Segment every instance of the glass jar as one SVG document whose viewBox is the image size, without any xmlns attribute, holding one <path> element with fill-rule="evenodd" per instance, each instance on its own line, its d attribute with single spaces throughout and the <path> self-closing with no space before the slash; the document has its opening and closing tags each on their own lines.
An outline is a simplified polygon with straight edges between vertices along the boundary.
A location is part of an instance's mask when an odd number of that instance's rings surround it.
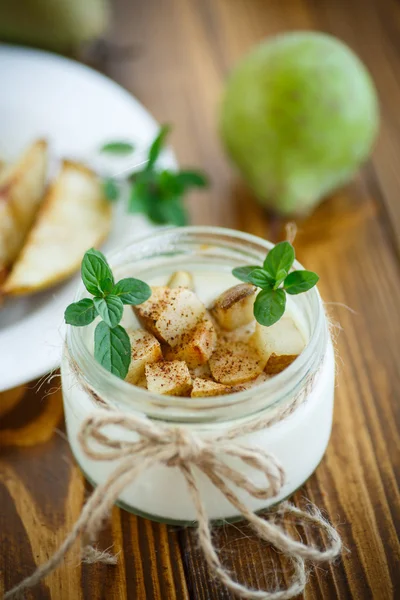
<svg viewBox="0 0 400 600">
<path fill-rule="evenodd" d="M 78 442 L 77 435 L 84 419 L 100 408 L 110 408 L 151 419 L 159 424 L 184 426 L 201 437 L 223 434 L 229 428 L 280 414 L 285 406 L 291 406 L 285 417 L 262 430 L 249 433 L 237 439 L 241 443 L 260 446 L 275 456 L 285 471 L 285 482 L 278 496 L 267 500 L 256 499 L 239 489 L 235 489 L 239 497 L 253 512 L 265 509 L 289 496 L 309 478 L 323 457 L 331 433 L 334 391 L 334 353 L 322 302 L 318 290 L 314 288 L 307 293 L 295 297 L 295 302 L 308 342 L 300 356 L 282 372 L 254 388 L 224 396 L 200 398 L 161 396 L 132 385 L 113 376 L 96 362 L 87 339 L 94 339 L 89 328 L 68 327 L 62 365 L 62 385 L 68 438 L 74 455 L 87 479 L 94 485 L 104 482 L 115 468 L 116 461 L 97 461 L 87 458 Z M 110 257 L 109 261 L 116 278 L 134 276 L 148 281 L 163 274 L 166 280 L 170 273 L 177 270 L 208 269 L 212 272 L 226 272 L 237 266 L 261 264 L 272 244 L 254 236 L 227 229 L 208 227 L 186 227 L 174 229 L 164 229 L 132 244 Z M 143 473 L 120 494 L 119 503 L 125 509 L 154 520 L 175 524 L 190 524 L 195 520 L 195 511 L 184 479 L 178 467 L 157 465 Z M 197 483 L 210 518 L 216 521 L 236 519 L 240 516 L 227 500 L 200 471 L 196 471 Z M 256 485 L 265 485 L 262 474 L 234 457 L 222 458 L 225 462 L 247 474 Z M 108 426 L 107 435 L 119 439 L 135 441 L 138 434 Z M 82 283 L 76 297 L 76 301 L 87 295 Z M 80 380 L 73 365 L 78 365 Z M 297 261 L 294 266 L 302 268 Z"/>
</svg>

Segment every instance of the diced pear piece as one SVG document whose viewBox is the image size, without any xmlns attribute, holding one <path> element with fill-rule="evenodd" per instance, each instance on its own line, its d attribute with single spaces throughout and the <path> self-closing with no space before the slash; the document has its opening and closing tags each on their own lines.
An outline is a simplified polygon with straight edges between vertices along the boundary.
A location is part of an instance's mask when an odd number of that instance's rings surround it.
<svg viewBox="0 0 400 600">
<path fill-rule="evenodd" d="M 292 318 L 283 316 L 277 323 L 269 327 L 265 327 L 257 323 L 255 332 L 251 339 L 251 343 L 263 357 L 267 361 L 266 372 L 272 374 L 277 373 L 287 366 L 301 353 L 305 346 L 304 340 L 299 330 L 296 326 Z"/>
<path fill-rule="evenodd" d="M 255 319 L 249 323 L 241 326 L 231 331 L 224 330 L 220 328 L 217 328 L 217 333 L 219 342 L 222 343 L 241 342 L 248 343 L 250 339 L 253 335 L 255 331 L 256 323 Z M 213 322 L 216 323 L 216 321 Z"/>
<path fill-rule="evenodd" d="M 206 320 L 201 322 L 191 331 L 184 334 L 178 344 L 173 347 L 167 346 L 164 351 L 164 357 L 168 360 L 182 360 L 186 362 L 189 368 L 194 368 L 207 362 L 215 349 L 217 340 L 217 337 L 214 326 L 210 320 Z"/>
<path fill-rule="evenodd" d="M 171 276 L 167 284 L 168 288 L 174 288 L 183 287 L 194 291 L 194 284 L 193 277 L 191 273 L 187 271 L 175 271 Z"/>
<path fill-rule="evenodd" d="M 145 302 L 139 305 L 132 307 L 141 324 L 161 341 L 173 347 L 179 343 L 183 335 L 195 328 L 198 323 L 203 320 L 205 313 L 205 307 L 193 291 L 180 287 L 175 289 L 171 289 L 167 287 L 159 286 L 152 288 L 152 296 Z"/>
<path fill-rule="evenodd" d="M 127 375 L 125 379 L 128 383 L 137 384 L 144 377 L 146 364 L 150 364 L 162 359 L 162 353 L 159 341 L 150 333 L 142 329 L 136 329 L 138 330 L 129 331 L 128 333 L 131 345 L 131 361 Z"/>
<path fill-rule="evenodd" d="M 104 196 L 101 182 L 96 173 L 79 163 L 64 161 L 59 173 L 48 189 L 35 222 L 27 237 L 26 241 L 3 287 L 5 294 L 22 295 L 44 289 L 61 281 L 79 269 L 82 258 L 86 250 L 91 247 L 97 247 L 105 238 L 109 232 L 111 221 L 111 206 Z"/>
<path fill-rule="evenodd" d="M 243 389 L 239 386 L 228 386 L 214 381 L 209 379 L 195 378 L 193 381 L 193 386 L 191 394 L 191 397 L 208 397 L 224 395 L 237 392 Z"/>
<path fill-rule="evenodd" d="M 264 371 L 254 379 L 251 380 L 245 383 L 241 384 L 240 388 L 246 390 L 248 389 L 259 386 L 269 379 L 270 379 L 270 375 L 266 374 L 266 372 Z"/>
<path fill-rule="evenodd" d="M 139 379 L 139 380 L 135 385 L 144 389 L 147 389 L 147 381 L 145 375 L 143 375 L 143 377 Z"/>
<path fill-rule="evenodd" d="M 233 343 L 220 345 L 210 358 L 209 363 L 211 372 L 213 377 L 217 382 L 229 385 L 234 385 L 243 383 L 254 379 L 261 374 L 264 369 L 266 362 L 256 349 L 242 342 Z"/>
<path fill-rule="evenodd" d="M 44 193 L 46 179 L 47 161 L 47 142 L 43 140 L 37 140 L 27 149 L 17 162 L 3 167 L 0 174 L 0 271 L 6 272 L 18 255 L 22 247 L 28 232 L 35 218 Z"/>
<path fill-rule="evenodd" d="M 162 361 L 156 363 L 145 365 L 145 373 L 147 384 L 147 389 L 152 392 L 164 395 L 179 396 L 185 396 L 189 395 L 192 387 L 192 381 L 188 367 L 184 361 Z"/>
<path fill-rule="evenodd" d="M 269 359 L 265 368 L 265 372 L 270 375 L 278 374 L 289 366 L 298 356 L 298 354 L 290 355 L 279 355 L 272 353 Z"/>
<path fill-rule="evenodd" d="M 254 319 L 253 308 L 257 288 L 253 285 L 248 283 L 243 283 L 230 288 L 222 293 L 214 302 L 210 308 L 210 312 L 222 328 L 229 331 L 233 330 L 249 323 Z"/>
<path fill-rule="evenodd" d="M 198 378 L 207 379 L 211 379 L 212 377 L 208 361 L 207 363 L 204 364 L 191 369 L 190 370 L 191 375 L 192 379 Z"/>
</svg>

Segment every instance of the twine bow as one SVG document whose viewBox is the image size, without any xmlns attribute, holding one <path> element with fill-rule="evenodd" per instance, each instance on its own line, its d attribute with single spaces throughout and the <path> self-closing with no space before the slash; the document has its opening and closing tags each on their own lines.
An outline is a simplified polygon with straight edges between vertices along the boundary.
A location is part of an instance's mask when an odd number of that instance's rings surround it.
<svg viewBox="0 0 400 600">
<path fill-rule="evenodd" d="M 186 427 L 166 427 L 141 417 L 103 410 L 89 417 L 83 422 L 78 438 L 82 449 L 87 458 L 97 461 L 118 461 L 117 466 L 106 481 L 95 489 L 83 508 L 80 516 L 70 534 L 49 561 L 5 595 L 6 599 L 18 596 L 25 589 L 34 585 L 56 568 L 79 536 L 92 543 L 96 538 L 113 505 L 125 488 L 134 482 L 141 473 L 156 465 L 179 469 L 186 482 L 197 515 L 199 542 L 211 571 L 228 588 L 239 597 L 249 600 L 287 600 L 303 592 L 306 583 L 305 560 L 319 561 L 332 560 L 341 552 L 341 541 L 337 532 L 321 515 L 316 508 L 311 512 L 304 512 L 287 502 L 281 504 L 280 513 L 289 513 L 322 527 L 330 545 L 325 551 L 293 539 L 280 525 L 254 514 L 239 497 L 234 488 L 245 490 L 252 498 L 267 499 L 277 496 L 284 482 L 284 472 L 276 458 L 261 448 L 244 445 L 232 439 L 232 432 L 224 435 L 204 438 L 193 433 Z M 290 558 L 294 569 L 293 579 L 288 588 L 275 591 L 265 591 L 253 590 L 233 580 L 222 564 L 212 542 L 208 515 L 196 479 L 195 468 L 200 470 L 250 524 L 259 537 L 269 542 Z M 263 474 L 266 482 L 265 486 L 258 487 L 238 468 L 231 467 L 224 461 L 224 457 L 234 457 Z M 104 429 L 116 425 L 126 432 L 135 434 L 136 441 L 117 440 L 109 435 Z"/>
</svg>

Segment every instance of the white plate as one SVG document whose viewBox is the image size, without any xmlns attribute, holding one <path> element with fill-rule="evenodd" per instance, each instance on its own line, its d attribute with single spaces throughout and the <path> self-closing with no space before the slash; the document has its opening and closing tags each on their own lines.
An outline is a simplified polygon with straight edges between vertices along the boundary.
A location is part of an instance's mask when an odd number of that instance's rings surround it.
<svg viewBox="0 0 400 600">
<path fill-rule="evenodd" d="M 107 170 L 123 170 L 132 157 L 119 162 L 103 164 L 96 155 L 97 149 L 106 141 L 117 139 L 131 140 L 140 147 L 145 148 L 157 132 L 157 124 L 141 104 L 126 91 L 108 78 L 81 64 L 49 53 L 0 44 L 0 159 L 13 160 L 34 138 L 45 137 L 50 141 L 51 171 L 56 170 L 59 158 L 66 157 L 81 160 Z M 59 365 L 63 336 L 63 312 L 68 303 L 72 301 L 78 280 L 77 276 L 45 292 L 25 298 L 8 300 L 0 307 L 0 392 L 46 374 Z M 153 228 L 143 217 L 127 215 L 120 203 L 114 214 L 112 231 L 102 250 L 107 252 L 127 242 L 137 234 L 142 235 Z M 165 153 L 164 165 L 176 165 L 172 153 Z M 140 163 L 140 154 L 135 154 L 133 160 Z"/>
</svg>

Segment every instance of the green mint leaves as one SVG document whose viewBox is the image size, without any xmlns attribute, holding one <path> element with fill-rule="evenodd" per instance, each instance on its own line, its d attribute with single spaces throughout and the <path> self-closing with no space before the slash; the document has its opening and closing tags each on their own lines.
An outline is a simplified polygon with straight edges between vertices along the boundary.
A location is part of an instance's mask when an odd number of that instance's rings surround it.
<svg viewBox="0 0 400 600">
<path fill-rule="evenodd" d="M 166 124 L 161 127 L 158 134 L 152 143 L 149 150 L 148 155 L 148 162 L 144 170 L 150 171 L 155 165 L 158 159 L 163 147 L 165 143 L 166 138 L 169 133 L 171 129 L 170 125 Z"/>
<path fill-rule="evenodd" d="M 289 272 L 295 259 L 295 252 L 293 247 L 288 241 L 279 243 L 273 248 L 268 253 L 262 267 L 256 266 L 239 267 L 232 270 L 234 276 L 242 281 L 251 283 L 261 289 L 256 298 L 254 305 L 254 316 L 261 325 L 270 326 L 277 322 L 284 315 L 286 304 L 286 293 L 294 295 L 305 292 L 315 286 L 320 278 L 314 272 L 303 270 Z"/>
<path fill-rule="evenodd" d="M 184 170 L 176 172 L 168 169 L 161 170 L 157 168 L 157 163 L 165 144 L 166 139 L 171 127 L 167 125 L 163 125 L 149 148 L 146 164 L 143 169 L 130 175 L 129 179 L 130 185 L 128 207 L 128 212 L 145 214 L 153 223 L 161 225 L 169 223 L 180 227 L 187 223 L 187 215 L 183 200 L 185 193 L 192 188 L 205 188 L 208 184 L 206 177 L 201 173 L 195 170 Z M 119 196 L 119 188 L 117 183 L 113 178 L 108 178 L 102 183 L 105 196 L 112 202 L 116 201 Z"/>
<path fill-rule="evenodd" d="M 118 185 L 114 179 L 112 178 L 108 178 L 104 180 L 103 181 L 103 192 L 105 196 L 110 202 L 114 202 L 118 200 L 119 198 L 119 189 Z"/>
<path fill-rule="evenodd" d="M 256 319 L 261 325 L 270 326 L 277 322 L 283 315 L 285 311 L 286 301 L 286 297 L 285 292 L 281 289 L 276 290 L 267 288 L 260 291 L 257 296 L 254 305 L 254 315 Z"/>
<path fill-rule="evenodd" d="M 112 141 L 105 144 L 100 148 L 100 152 L 108 154 L 121 155 L 125 155 L 130 154 L 136 149 L 132 143 L 124 141 Z"/>
<path fill-rule="evenodd" d="M 111 329 L 103 320 L 97 326 L 95 330 L 95 338 L 94 355 L 96 360 L 105 368 L 110 372 L 124 380 L 128 371 L 131 358 L 131 349 L 129 337 L 125 330 L 122 326 L 118 325 Z"/>
<path fill-rule="evenodd" d="M 102 320 L 96 325 L 94 355 L 96 360 L 109 371 L 122 379 L 126 378 L 131 358 L 131 349 L 129 337 L 124 328 L 119 324 L 122 317 L 124 304 L 135 305 L 145 302 L 151 295 L 151 288 L 145 283 L 140 280 L 132 278 L 125 278 L 115 283 L 113 274 L 104 255 L 95 249 L 91 249 L 86 252 L 82 261 L 81 270 L 82 280 L 87 290 L 94 298 L 85 298 L 68 306 L 64 314 L 65 322 L 70 325 L 80 327 L 88 325 L 99 315 Z"/>
<path fill-rule="evenodd" d="M 65 317 L 65 322 L 77 326 L 85 326 L 90 324 L 95 319 L 96 315 L 96 311 L 92 300 L 88 298 L 84 298 L 78 302 L 72 304 L 68 306 L 65 312 L 64 319 Z"/>
<path fill-rule="evenodd" d="M 94 296 L 101 295 L 110 290 L 114 284 L 114 280 L 112 272 L 103 254 L 100 252 L 92 248 L 85 253 L 81 266 L 81 274 L 82 280 L 88 292 Z"/>
</svg>

